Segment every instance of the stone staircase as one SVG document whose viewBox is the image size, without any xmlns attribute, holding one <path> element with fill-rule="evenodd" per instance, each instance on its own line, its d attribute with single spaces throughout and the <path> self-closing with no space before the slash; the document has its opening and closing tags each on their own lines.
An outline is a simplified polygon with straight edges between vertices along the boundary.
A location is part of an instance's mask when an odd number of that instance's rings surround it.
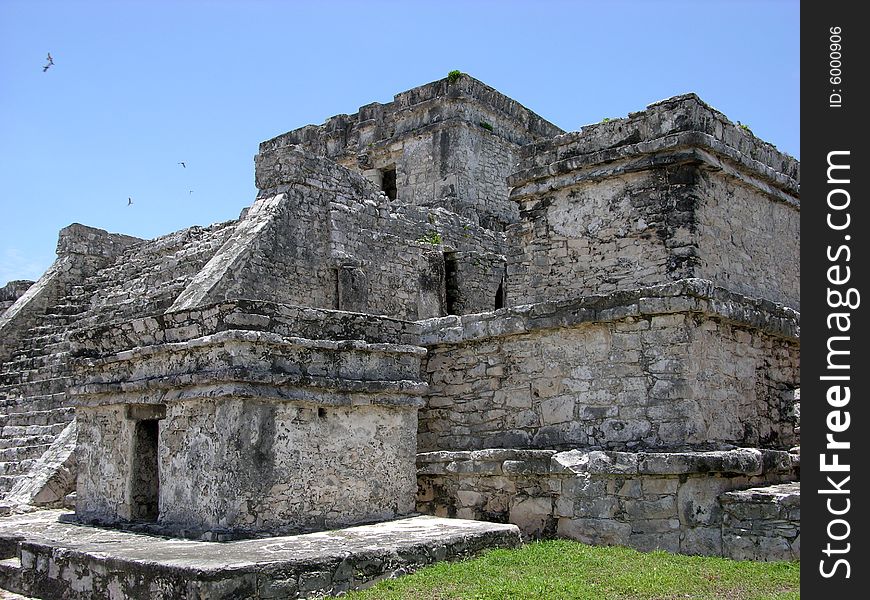
<svg viewBox="0 0 870 600">
<path fill-rule="evenodd" d="M 130 319 L 165 311 L 233 232 L 236 222 L 230 221 L 206 227 L 194 227 L 167 235 L 141 245 L 129 248 L 110 266 L 100 271 L 87 282 L 94 290 L 89 309 L 77 325 L 83 327 Z"/>
<path fill-rule="evenodd" d="M 69 355 L 69 344 L 66 338 L 68 328 L 87 310 L 85 287 L 81 287 L 42 314 L 36 316 L 35 323 L 19 341 L 10 360 L 0 366 L 0 451 L 0 495 L 8 492 L 20 475 L 26 472 L 31 466 L 49 447 L 56 437 L 74 417 L 74 412 L 67 402 L 66 391 L 70 378 L 67 362 Z"/>
<path fill-rule="evenodd" d="M 166 309 L 233 232 L 235 220 L 206 227 L 194 227 L 127 247 L 109 264 L 68 289 L 67 293 L 46 309 L 33 317 L 33 324 L 16 340 L 10 359 L 0 365 L 0 498 L 4 497 L 22 475 L 26 473 L 74 418 L 74 409 L 68 404 L 67 391 L 71 381 L 69 333 L 74 330 L 160 312 Z"/>
</svg>

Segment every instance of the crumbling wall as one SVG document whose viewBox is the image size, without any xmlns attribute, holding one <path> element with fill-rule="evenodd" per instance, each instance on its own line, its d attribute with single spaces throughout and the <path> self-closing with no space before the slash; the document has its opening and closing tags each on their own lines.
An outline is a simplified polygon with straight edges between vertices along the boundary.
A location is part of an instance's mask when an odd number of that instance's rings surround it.
<svg viewBox="0 0 870 600">
<path fill-rule="evenodd" d="M 0 289 L 0 315 L 24 294 L 35 282 L 30 280 L 15 280 L 9 282 Z"/>
<path fill-rule="evenodd" d="M 404 342 L 418 338 L 415 324 L 371 316 L 247 301 L 240 301 L 153 316 L 76 333 L 72 342 L 78 368 L 76 384 L 70 391 L 81 415 L 78 458 L 82 467 L 77 490 L 77 514 L 84 520 L 100 523 L 145 521 L 165 532 L 218 536 L 332 527 L 367 520 L 390 518 L 413 510 L 415 481 L 416 415 L 425 386 L 420 379 L 420 361 L 426 350 Z"/>
<path fill-rule="evenodd" d="M 487 288 L 493 298 L 503 270 L 504 237 L 445 210 L 392 203 L 367 179 L 333 162 L 296 148 L 277 154 L 258 155 L 258 199 L 236 227 L 234 233 L 172 305 L 171 310 L 182 310 L 227 299 L 262 298 L 277 302 L 387 315 L 408 319 L 426 318 L 446 314 L 446 282 L 444 253 L 459 250 L 471 256 L 485 257 L 491 268 L 478 274 L 484 281 L 477 282 L 474 273 L 464 269 L 460 283 L 472 296 L 475 288 Z M 468 308 L 480 308 L 470 301 Z"/>
<path fill-rule="evenodd" d="M 0 360 L 7 360 L 22 336 L 39 321 L 41 315 L 50 307 L 59 303 L 63 297 L 69 294 L 74 285 L 80 285 L 89 277 L 108 264 L 126 248 L 143 240 L 137 238 L 108 232 L 75 223 L 61 230 L 58 237 L 57 252 L 58 258 L 38 281 L 32 285 L 6 310 L 0 314 Z"/>
<path fill-rule="evenodd" d="M 76 488 L 76 515 L 85 522 L 94 521 L 109 523 L 130 519 L 132 515 L 132 500 L 130 496 L 130 482 L 132 478 L 132 440 L 135 429 L 135 421 L 126 418 L 125 406 L 120 405 L 104 407 L 98 411 L 87 407 L 77 407 L 78 438 L 76 457 L 78 469 Z"/>
<path fill-rule="evenodd" d="M 719 285 L 745 295 L 758 295 L 800 310 L 800 214 L 793 204 L 782 202 L 762 202 L 752 189 L 736 179 L 721 177 L 701 170 L 696 190 L 700 200 L 697 212 L 698 254 L 694 276 L 715 281 Z"/>
<path fill-rule="evenodd" d="M 514 305 L 631 288 L 700 276 L 746 295 L 764 298 L 799 309 L 799 163 L 731 122 L 690 93 L 652 105 L 645 111 L 524 147 L 518 171 L 509 178 L 512 199 L 519 204 L 521 220 L 507 231 L 512 250 L 508 262 L 507 302 Z"/>
<path fill-rule="evenodd" d="M 783 451 L 746 449 L 683 453 L 670 452 L 623 452 L 490 449 L 477 451 L 433 452 L 418 455 L 418 511 L 435 515 L 514 523 L 530 538 L 559 536 L 599 545 L 624 545 L 646 551 L 658 549 L 681 553 L 772 560 L 799 558 L 799 514 L 794 493 L 776 503 L 765 503 L 777 486 L 745 492 L 731 491 L 794 480 L 796 457 Z"/>
<path fill-rule="evenodd" d="M 446 78 L 396 95 L 394 101 L 386 104 L 373 103 L 360 108 L 358 114 L 334 116 L 321 126 L 311 125 L 286 133 L 260 144 L 260 156 L 282 153 L 284 148 L 297 144 L 318 155 L 330 158 L 349 168 L 362 173 L 380 185 L 387 171 L 395 171 L 398 200 L 415 205 L 446 208 L 490 229 L 499 231 L 517 219 L 516 208 L 507 201 L 506 177 L 517 161 L 519 148 L 524 144 L 558 135 L 562 131 L 516 102 L 468 75 L 455 79 Z"/>
<path fill-rule="evenodd" d="M 796 314 L 773 305 L 732 295 L 698 279 L 669 285 L 459 318 L 444 318 L 423 323 L 423 342 L 429 349 L 426 367 L 430 386 L 426 407 L 421 411 L 417 442 L 422 451 L 497 448 L 540 448 L 593 447 L 618 449 L 647 448 L 716 448 L 730 445 L 787 448 L 796 442 L 790 397 L 799 385 L 799 352 Z"/>
</svg>

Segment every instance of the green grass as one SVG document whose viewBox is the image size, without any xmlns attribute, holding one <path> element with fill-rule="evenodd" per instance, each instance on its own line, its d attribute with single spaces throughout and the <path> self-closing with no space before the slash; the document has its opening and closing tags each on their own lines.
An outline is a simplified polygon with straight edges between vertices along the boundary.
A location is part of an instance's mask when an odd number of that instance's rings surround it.
<svg viewBox="0 0 870 600">
<path fill-rule="evenodd" d="M 492 550 L 474 559 L 450 563 L 440 563 L 401 578 L 382 581 L 367 590 L 349 593 L 346 599 L 411 600 L 567 599 L 600 600 L 614 599 L 645 600 L 725 599 L 730 600 L 782 600 L 799 598 L 800 567 L 798 562 L 767 563 L 675 555 L 660 551 L 644 553 L 621 547 L 592 547 L 566 539 L 532 543 L 515 550 Z"/>
</svg>

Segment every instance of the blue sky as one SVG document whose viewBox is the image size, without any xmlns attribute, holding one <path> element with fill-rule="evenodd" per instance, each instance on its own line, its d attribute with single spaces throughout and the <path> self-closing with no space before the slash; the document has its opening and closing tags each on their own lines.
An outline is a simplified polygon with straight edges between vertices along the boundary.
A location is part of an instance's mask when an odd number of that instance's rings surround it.
<svg viewBox="0 0 870 600">
<path fill-rule="evenodd" d="M 149 239 L 183 228 L 236 218 L 254 200 L 253 159 L 259 142 L 308 123 L 321 123 L 333 114 L 352 113 L 364 103 L 390 101 L 395 93 L 444 77 L 453 68 L 471 74 L 567 130 L 639 110 L 659 99 L 691 91 L 781 150 L 799 158 L 799 1 L 649 1 L 423 2 L 401 1 L 313 2 L 217 0 L 83 1 L 0 0 L 0 286 L 12 279 L 37 279 L 53 260 L 58 229 L 75 222 Z M 49 51 L 55 65 L 42 72 Z"/>
</svg>

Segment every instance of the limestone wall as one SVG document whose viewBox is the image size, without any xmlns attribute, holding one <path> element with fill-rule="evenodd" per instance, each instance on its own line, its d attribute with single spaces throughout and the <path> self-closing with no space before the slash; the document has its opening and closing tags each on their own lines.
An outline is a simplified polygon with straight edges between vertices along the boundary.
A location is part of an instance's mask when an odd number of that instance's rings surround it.
<svg viewBox="0 0 870 600">
<path fill-rule="evenodd" d="M 720 177 L 703 172 L 698 182 L 697 192 L 702 199 L 698 208 L 698 259 L 695 269 L 695 276 L 712 280 L 723 287 L 745 295 L 758 295 L 800 310 L 800 213 L 790 204 L 779 202 L 760 202 L 756 194 L 748 187 L 733 179 Z"/>
<path fill-rule="evenodd" d="M 723 553 L 730 558 L 737 560 L 800 560 L 800 482 L 759 488 L 755 487 L 743 490 L 728 491 L 719 497 L 723 512 Z"/>
<path fill-rule="evenodd" d="M 98 411 L 84 407 L 77 408 L 78 436 L 76 458 L 78 467 L 76 509 L 77 515 L 84 521 L 112 522 L 130 519 L 133 511 L 130 484 L 133 477 L 133 437 L 136 421 L 126 418 L 125 406 L 115 405 Z M 112 453 L 105 453 L 105 448 L 112 448 Z"/>
<path fill-rule="evenodd" d="M 415 324 L 363 315 L 243 301 L 150 317 L 76 333 L 73 339 L 78 381 L 71 390 L 79 416 L 78 460 L 82 466 L 77 488 L 77 514 L 82 520 L 99 523 L 144 522 L 164 533 L 216 536 L 316 529 L 392 517 L 413 511 L 417 410 L 426 387 L 419 377 L 423 348 L 402 343 L 418 334 Z M 298 336 L 316 332 L 319 340 Z"/>
<path fill-rule="evenodd" d="M 15 280 L 9 282 L 0 289 L 0 315 L 25 293 L 29 287 L 33 285 L 34 281 L 26 280 Z"/>
<path fill-rule="evenodd" d="M 624 545 L 644 550 L 662 549 L 679 553 L 727 556 L 734 552 L 735 519 L 733 505 L 720 502 L 721 495 L 732 490 L 793 480 L 796 457 L 785 452 L 743 449 L 686 453 L 517 450 L 496 449 L 467 452 L 434 452 L 418 455 L 418 510 L 427 514 L 515 523 L 527 537 L 561 536 L 593 544 Z M 762 547 L 752 557 L 761 561 L 796 557 L 790 550 L 784 555 L 779 546 L 777 553 L 766 553 Z M 793 539 L 799 532 L 799 522 L 785 513 L 785 525 L 781 519 L 778 525 L 789 528 Z"/>
<path fill-rule="evenodd" d="M 488 230 L 442 208 L 424 208 L 400 203 L 392 204 L 370 181 L 327 159 L 319 158 L 296 147 L 277 153 L 258 156 L 258 184 L 264 190 L 236 228 L 234 233 L 175 301 L 171 310 L 187 309 L 227 299 L 254 298 L 315 307 L 373 313 L 414 320 L 447 314 L 444 253 L 458 251 L 478 262 L 486 257 L 488 268 L 476 271 L 464 269 L 458 283 L 466 292 L 467 302 L 456 305 L 464 310 L 491 309 L 503 272 L 505 244 L 503 235 Z"/>
<path fill-rule="evenodd" d="M 415 205 L 446 208 L 490 229 L 499 230 L 516 219 L 516 208 L 507 201 L 506 177 L 516 162 L 520 145 L 560 134 L 561 130 L 519 104 L 467 74 L 454 81 L 443 79 L 396 95 L 393 102 L 386 104 L 373 103 L 360 108 L 358 114 L 334 116 L 321 126 L 308 126 L 289 132 L 260 144 L 259 157 L 281 154 L 286 146 L 298 144 L 318 155 L 328 157 L 349 168 L 362 172 L 380 184 L 385 171 L 395 170 L 398 200 Z"/>
<path fill-rule="evenodd" d="M 391 518 L 414 511 L 415 472 L 413 463 L 416 410 L 386 409 L 378 406 L 321 408 L 285 403 L 253 402 L 240 399 L 198 399 L 171 404 L 161 425 L 161 462 L 160 523 L 203 529 L 245 529 L 277 533 L 298 528 L 322 529 L 360 522 Z"/>
<path fill-rule="evenodd" d="M 20 340 L 30 328 L 39 323 L 41 315 L 71 293 L 74 286 L 83 284 L 86 279 L 108 264 L 125 249 L 142 241 L 137 238 L 107 232 L 75 223 L 61 230 L 59 234 L 57 248 L 58 258 L 40 279 L 19 296 L 15 302 L 0 314 L 0 360 L 7 360 Z"/>
<path fill-rule="evenodd" d="M 732 290 L 799 308 L 799 163 L 735 125 L 691 94 L 656 103 L 642 112 L 524 147 L 518 171 L 509 178 L 512 199 L 519 204 L 521 220 L 507 231 L 512 252 L 508 259 L 507 300 L 514 305 L 656 284 L 688 277 L 703 277 Z"/>
<path fill-rule="evenodd" d="M 617 449 L 648 448 L 718 448 L 733 444 L 786 449 L 794 444 L 793 390 L 799 386 L 799 350 L 796 313 L 769 303 L 750 300 L 713 287 L 709 282 L 686 280 L 671 285 L 461 317 L 424 321 L 422 342 L 429 348 L 426 366 L 430 386 L 426 407 L 421 411 L 418 442 L 421 451 L 496 448 L 600 447 Z"/>
</svg>

